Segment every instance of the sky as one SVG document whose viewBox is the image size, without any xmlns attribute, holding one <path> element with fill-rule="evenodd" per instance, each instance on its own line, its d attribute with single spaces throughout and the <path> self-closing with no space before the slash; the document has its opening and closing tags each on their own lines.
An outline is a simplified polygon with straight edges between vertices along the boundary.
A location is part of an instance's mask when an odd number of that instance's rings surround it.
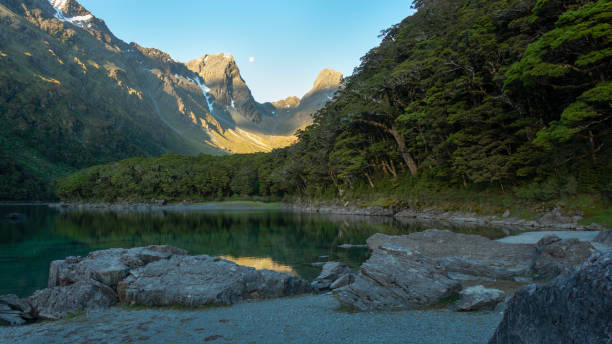
<svg viewBox="0 0 612 344">
<path fill-rule="evenodd" d="M 302 96 L 311 88 L 315 78 L 322 69 L 331 68 L 340 71 L 347 77 L 360 62 L 360 57 L 379 44 L 379 32 L 397 23 L 414 12 L 410 9 L 411 0 L 289 0 L 235 1 L 181 0 L 169 1 L 147 0 L 80 0 L 79 2 L 97 17 L 104 20 L 115 35 L 126 42 L 136 42 L 142 46 L 156 48 L 168 53 L 177 61 L 186 62 L 204 55 L 222 52 L 232 54 L 255 99 L 260 102 L 281 100 L 289 96 Z"/>
</svg>

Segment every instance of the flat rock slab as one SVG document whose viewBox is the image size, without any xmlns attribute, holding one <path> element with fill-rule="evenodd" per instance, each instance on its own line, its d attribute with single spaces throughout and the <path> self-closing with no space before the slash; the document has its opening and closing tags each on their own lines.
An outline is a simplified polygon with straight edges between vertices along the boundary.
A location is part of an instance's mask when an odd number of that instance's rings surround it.
<svg viewBox="0 0 612 344">
<path fill-rule="evenodd" d="M 535 244 L 543 238 L 547 236 L 553 235 L 557 236 L 562 239 L 576 239 L 583 241 L 592 242 L 599 233 L 600 232 L 594 231 L 538 231 L 534 232 L 525 232 L 517 235 L 509 236 L 495 240 L 502 243 L 521 244 Z"/>
<path fill-rule="evenodd" d="M 232 262 L 222 259 L 205 255 L 198 256 L 174 256 L 169 259 L 152 262 L 141 268 L 131 270 L 130 275 L 119 283 L 117 289 L 121 302 L 149 306 L 162 306 L 177 305 L 196 306 L 216 304 L 232 304 L 238 301 L 250 299 L 263 299 L 293 295 L 311 291 L 311 286 L 307 281 L 295 276 L 268 270 L 257 270 L 253 268 L 238 265 Z"/>
<path fill-rule="evenodd" d="M 409 309 L 430 304 L 442 299 L 456 295 L 461 288 L 459 282 L 450 279 L 440 268 L 435 261 L 414 250 L 385 243 L 372 253 L 372 255 L 361 267 L 360 273 L 356 276 L 354 282 L 343 288 L 337 289 L 341 291 L 336 296 L 340 303 L 347 307 L 356 308 L 363 311 Z"/>
<path fill-rule="evenodd" d="M 508 303 L 503 319 L 489 343 L 493 344 L 562 343 L 583 343 L 588 344 L 609 343 L 612 336 L 612 324 L 611 320 L 612 310 L 612 251 L 594 254 L 578 271 L 562 275 L 549 283 L 541 285 L 532 284 L 518 290 Z"/>
<path fill-rule="evenodd" d="M 534 245 L 516 244 L 509 244 L 495 241 L 481 236 L 456 233 L 446 230 L 429 229 L 425 231 L 399 236 L 393 236 L 382 234 L 376 234 L 367 239 L 368 246 L 373 250 L 379 248 L 382 244 L 387 243 L 417 251 L 427 257 L 438 260 L 440 265 L 455 279 L 468 279 L 472 276 L 491 278 L 498 278 L 511 279 L 515 276 L 529 275 L 531 269 L 532 261 L 535 257 L 536 250 Z"/>
</svg>

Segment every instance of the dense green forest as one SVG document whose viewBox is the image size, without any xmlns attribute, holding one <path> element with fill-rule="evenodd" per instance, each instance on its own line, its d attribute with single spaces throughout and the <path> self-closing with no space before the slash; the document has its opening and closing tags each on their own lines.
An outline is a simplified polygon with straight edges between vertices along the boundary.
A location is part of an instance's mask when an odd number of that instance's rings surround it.
<svg viewBox="0 0 612 344">
<path fill-rule="evenodd" d="M 133 159 L 86 169 L 58 182 L 57 193 L 62 199 L 107 201 L 164 199 L 173 200 L 207 200 L 241 196 L 246 197 L 361 200 L 366 203 L 387 205 L 396 204 L 423 206 L 449 197 L 468 206 L 484 198 L 514 201 L 552 202 L 588 195 L 588 203 L 607 209 L 612 193 L 612 2 L 607 0 L 590 1 L 530 0 L 418 0 L 413 3 L 417 13 L 381 33 L 382 43 L 366 54 L 342 90 L 316 114 L 314 124 L 299 133 L 300 142 L 293 146 L 267 154 L 224 157 L 166 155 L 159 158 Z"/>
</svg>

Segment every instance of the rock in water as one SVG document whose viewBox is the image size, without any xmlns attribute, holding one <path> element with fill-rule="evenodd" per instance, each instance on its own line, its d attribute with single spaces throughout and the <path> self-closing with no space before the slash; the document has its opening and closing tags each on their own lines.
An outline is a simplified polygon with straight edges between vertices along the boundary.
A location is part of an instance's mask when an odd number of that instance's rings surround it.
<svg viewBox="0 0 612 344">
<path fill-rule="evenodd" d="M 361 267 L 360 273 L 355 277 L 355 281 L 344 288 L 339 288 L 340 292 L 336 296 L 342 305 L 363 310 L 381 310 L 408 309 L 430 304 L 440 300 L 454 296 L 461 288 L 459 282 L 449 279 L 440 268 L 435 261 L 412 249 L 385 243 L 375 250 L 372 255 Z"/>
<path fill-rule="evenodd" d="M 457 311 L 468 311 L 489 310 L 493 310 L 498 303 L 504 300 L 505 294 L 503 291 L 496 289 L 488 289 L 481 285 L 469 287 L 460 292 L 460 300 L 456 302 L 455 306 Z"/>
<path fill-rule="evenodd" d="M 79 281 L 88 281 L 92 279 L 104 284 L 115 290 L 119 281 L 126 277 L 131 269 L 138 268 L 155 261 L 162 259 L 167 259 L 175 255 L 187 255 L 187 251 L 175 247 L 162 245 L 154 245 L 152 246 L 127 249 L 116 248 L 92 252 L 86 257 L 69 257 L 63 260 L 53 261 L 50 266 L 48 286 L 50 288 L 58 286 L 67 286 Z"/>
<path fill-rule="evenodd" d="M 213 304 L 231 304 L 238 301 L 249 299 L 261 299 L 285 296 L 308 292 L 311 288 L 308 282 L 298 277 L 268 270 L 256 270 L 252 268 L 238 265 L 232 262 L 218 258 L 205 255 L 198 256 L 174 256 L 169 259 L 156 261 L 138 269 L 132 270 L 129 276 L 120 282 L 117 288 L 120 300 L 127 303 L 151 306 L 185 305 L 190 306 L 197 306 Z"/>
<path fill-rule="evenodd" d="M 596 250 L 589 242 L 580 241 L 577 239 L 561 239 L 554 235 L 543 237 L 536 245 L 537 255 L 533 265 L 533 269 L 537 279 L 544 280 L 549 280 L 563 273 L 574 271 L 578 267 L 588 259 Z"/>
<path fill-rule="evenodd" d="M 8 325 L 10 326 L 23 325 L 34 320 L 33 309 L 27 300 L 21 299 L 14 294 L 0 296 L 0 325 Z"/>
<path fill-rule="evenodd" d="M 488 344 L 559 343 L 580 343 L 589 344 L 610 343 L 612 336 L 612 251 L 601 253 L 596 253 L 577 271 L 559 276 L 555 280 L 543 285 L 530 285 L 519 289 L 509 302 L 503 319 Z"/>
<path fill-rule="evenodd" d="M 323 265 L 322 271 L 318 277 L 313 281 L 312 286 L 315 291 L 318 292 L 327 290 L 332 289 L 331 287 L 335 281 L 347 274 L 351 274 L 351 269 L 347 266 L 341 263 L 337 262 L 328 262 Z"/>
<path fill-rule="evenodd" d="M 96 281 L 91 280 L 89 281 L 80 281 L 68 286 L 59 286 L 36 291 L 28 300 L 36 311 L 38 319 L 55 320 L 63 318 L 70 314 L 77 314 L 86 310 L 96 309 L 109 307 L 117 303 L 117 297 L 115 293 L 112 289 L 105 285 Z"/>
</svg>

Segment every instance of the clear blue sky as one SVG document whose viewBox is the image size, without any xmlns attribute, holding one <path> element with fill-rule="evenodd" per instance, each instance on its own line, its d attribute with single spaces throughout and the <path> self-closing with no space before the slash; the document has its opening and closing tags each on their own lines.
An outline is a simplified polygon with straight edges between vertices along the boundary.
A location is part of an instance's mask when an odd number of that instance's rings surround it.
<svg viewBox="0 0 612 344">
<path fill-rule="evenodd" d="M 81 4 L 98 17 L 104 20 L 115 35 L 127 42 L 136 42 L 144 46 L 157 48 L 168 53 L 176 60 L 185 62 L 208 53 L 230 52 L 235 58 L 243 76 L 257 101 L 273 101 L 294 95 L 300 97 L 310 89 L 318 72 L 324 68 L 333 68 L 348 76 L 359 63 L 360 57 L 381 42 L 378 38 L 380 31 L 397 23 L 412 13 L 410 0 L 304 0 L 230 1 L 178 0 L 174 1 L 98 0 L 80 0 Z"/>
</svg>

